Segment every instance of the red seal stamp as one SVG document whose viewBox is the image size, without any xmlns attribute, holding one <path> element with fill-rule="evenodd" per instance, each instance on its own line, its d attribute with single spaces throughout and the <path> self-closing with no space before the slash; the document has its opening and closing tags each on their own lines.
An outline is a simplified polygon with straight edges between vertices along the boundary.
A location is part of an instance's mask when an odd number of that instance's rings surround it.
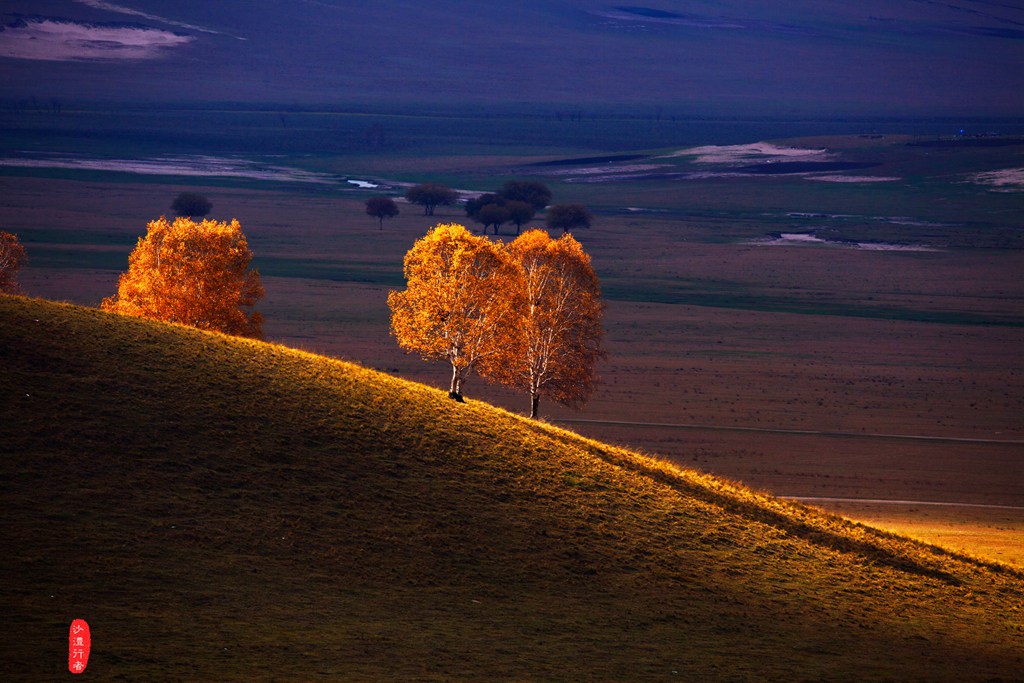
<svg viewBox="0 0 1024 683">
<path fill-rule="evenodd" d="M 91 648 L 91 636 L 89 627 L 86 621 L 81 619 L 75 619 L 70 626 L 69 633 L 68 667 L 70 672 L 74 674 L 80 674 L 84 672 L 87 666 Z"/>
</svg>

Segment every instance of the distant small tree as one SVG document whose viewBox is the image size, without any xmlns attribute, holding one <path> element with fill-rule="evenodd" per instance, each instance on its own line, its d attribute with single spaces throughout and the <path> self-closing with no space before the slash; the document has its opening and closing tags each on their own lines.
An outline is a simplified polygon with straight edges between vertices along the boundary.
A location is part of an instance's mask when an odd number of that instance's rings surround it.
<svg viewBox="0 0 1024 683">
<path fill-rule="evenodd" d="M 467 217 L 476 220 L 479 212 L 483 207 L 491 204 L 502 205 L 505 203 L 505 199 L 494 193 L 485 193 L 470 199 L 465 202 L 465 210 Z"/>
<path fill-rule="evenodd" d="M 483 225 L 483 233 L 486 234 L 488 226 L 493 226 L 494 230 L 494 234 L 498 235 L 500 226 L 509 221 L 511 217 L 509 209 L 505 206 L 494 203 L 490 203 L 480 208 L 476 213 L 475 220 Z"/>
<path fill-rule="evenodd" d="M 393 217 L 399 215 L 400 211 L 393 199 L 389 197 L 380 196 L 367 199 L 365 203 L 366 209 L 366 214 L 377 218 L 379 223 L 379 230 L 382 230 L 384 219 Z"/>
<path fill-rule="evenodd" d="M 405 195 L 407 200 L 411 203 L 424 206 L 424 215 L 430 216 L 434 215 L 435 207 L 439 205 L 451 205 L 457 202 L 458 194 L 453 190 L 443 185 L 431 183 L 423 183 L 409 188 Z"/>
<path fill-rule="evenodd" d="M 129 257 L 129 268 L 119 279 L 117 295 L 103 300 L 102 309 L 120 314 L 178 323 L 240 336 L 262 338 L 262 317 L 258 312 L 246 313 L 264 294 L 258 272 L 249 268 L 253 255 L 238 222 L 228 223 L 206 220 L 197 223 L 190 218 L 178 217 L 172 224 L 162 217 L 148 224 L 146 237 L 141 237 Z"/>
<path fill-rule="evenodd" d="M 485 193 L 466 201 L 465 208 L 467 216 L 474 221 L 483 225 L 482 233 L 486 235 L 488 226 L 493 226 L 497 235 L 501 225 L 513 219 L 512 213 L 506 206 L 507 200 L 499 194 L 493 193 Z"/>
<path fill-rule="evenodd" d="M 546 218 L 546 224 L 549 229 L 560 229 L 566 234 L 576 229 L 586 229 L 591 227 L 593 216 L 587 208 L 579 204 L 561 204 L 548 207 Z"/>
<path fill-rule="evenodd" d="M 197 218 L 201 218 L 209 214 L 213 206 L 209 199 L 203 195 L 191 192 L 182 192 L 175 199 L 170 207 L 175 216 L 181 216 Z"/>
<path fill-rule="evenodd" d="M 545 184 L 535 181 L 507 181 L 497 193 L 508 202 L 517 201 L 524 202 L 531 205 L 535 211 L 543 210 L 550 202 L 552 198 L 552 192 Z"/>
<path fill-rule="evenodd" d="M 16 235 L 5 231 L 0 231 L 0 292 L 13 294 L 21 292 L 17 281 L 17 273 L 27 260 L 26 252 Z"/>
<path fill-rule="evenodd" d="M 519 235 L 523 224 L 533 219 L 535 215 L 536 211 L 534 206 L 524 201 L 516 200 L 512 200 L 505 203 L 505 208 L 509 214 L 509 220 L 516 225 L 516 234 Z"/>
</svg>

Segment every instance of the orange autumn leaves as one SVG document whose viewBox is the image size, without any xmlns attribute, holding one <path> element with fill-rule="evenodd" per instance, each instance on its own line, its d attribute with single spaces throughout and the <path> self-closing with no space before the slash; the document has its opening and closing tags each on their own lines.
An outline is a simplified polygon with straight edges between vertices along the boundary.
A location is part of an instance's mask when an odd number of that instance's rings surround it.
<svg viewBox="0 0 1024 683">
<path fill-rule="evenodd" d="M 0 293 L 16 294 L 20 291 L 17 280 L 17 273 L 27 260 L 25 250 L 16 235 L 5 231 L 0 231 Z"/>
<path fill-rule="evenodd" d="M 518 268 L 517 286 L 522 289 L 522 299 L 512 362 L 502 364 L 492 370 L 492 376 L 504 384 L 527 391 L 531 397 L 531 417 L 536 417 L 539 397 L 544 396 L 564 405 L 575 406 L 585 401 L 593 393 L 595 378 L 594 366 L 601 355 L 603 305 L 598 279 L 582 246 L 569 233 L 555 240 L 539 229 L 524 233 L 507 247 Z"/>
<path fill-rule="evenodd" d="M 451 398 L 461 399 L 462 384 L 474 369 L 482 373 L 501 360 L 508 329 L 514 325 L 518 301 L 514 291 L 509 291 L 509 283 L 514 280 L 515 267 L 510 257 L 488 240 L 472 235 L 461 225 L 441 224 L 417 241 L 405 256 L 404 267 L 407 290 L 389 293 L 388 304 L 392 312 L 391 329 L 401 348 L 419 353 L 426 359 L 447 360 L 452 366 Z"/>
<path fill-rule="evenodd" d="M 449 224 L 436 226 L 407 253 L 405 261 L 406 290 L 389 294 L 388 303 L 392 313 L 392 333 L 404 350 L 420 353 L 425 359 L 446 360 L 452 367 L 450 395 L 460 401 L 462 386 L 471 371 L 531 395 L 531 416 L 535 417 L 540 396 L 569 406 L 587 401 L 594 388 L 596 360 L 601 357 L 603 307 L 598 280 L 586 253 L 570 234 L 554 241 L 543 231 L 529 230 L 507 246 L 470 233 L 461 225 Z"/>
<path fill-rule="evenodd" d="M 148 224 L 146 236 L 139 239 L 136 247 L 129 257 L 129 269 L 120 277 L 117 295 L 102 301 L 102 309 L 127 315 L 150 318 L 243 336 L 262 338 L 262 316 L 258 313 L 246 313 L 264 294 L 258 272 L 249 268 L 253 255 L 237 220 L 230 223 L 206 220 L 197 223 L 189 218 L 177 218 L 171 223 L 162 217 Z"/>
<path fill-rule="evenodd" d="M 570 234 L 554 240 L 540 230 L 528 231 L 506 246 L 470 232 L 460 224 L 437 225 L 406 254 L 404 268 L 408 289 L 390 293 L 391 330 L 401 347 L 429 359 L 448 361 L 452 369 L 450 396 L 461 401 L 463 384 L 472 372 L 530 395 L 532 417 L 536 416 L 540 397 L 572 406 L 585 402 L 594 390 L 596 361 L 601 357 L 603 301 L 590 258 Z M 250 337 L 262 338 L 262 316 L 249 311 L 264 294 L 258 272 L 249 268 L 253 255 L 238 223 L 178 218 L 171 222 L 162 217 L 150 223 L 129 257 L 129 269 L 120 276 L 117 296 L 103 300 L 103 310 Z"/>
</svg>

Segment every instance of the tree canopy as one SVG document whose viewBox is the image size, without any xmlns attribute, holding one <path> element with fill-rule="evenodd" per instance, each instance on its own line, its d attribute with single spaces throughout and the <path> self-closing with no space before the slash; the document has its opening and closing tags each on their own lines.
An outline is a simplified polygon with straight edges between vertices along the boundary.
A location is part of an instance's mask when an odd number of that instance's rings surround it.
<svg viewBox="0 0 1024 683">
<path fill-rule="evenodd" d="M 536 213 L 535 205 L 519 200 L 508 200 L 504 207 L 509 215 L 509 221 L 515 224 L 517 229 L 516 232 L 519 236 L 523 224 L 533 219 Z"/>
<path fill-rule="evenodd" d="M 601 323 L 604 308 L 597 276 L 592 267 L 589 256 L 570 234 L 553 241 L 546 232 L 531 229 L 509 244 L 508 251 L 516 265 L 522 305 L 518 310 L 509 345 L 512 357 L 505 363 L 487 367 L 493 378 L 510 387 L 526 391 L 531 398 L 531 417 L 537 417 L 539 398 L 543 396 L 567 406 L 575 406 L 587 400 L 593 392 L 596 379 L 595 364 L 602 355 L 603 328 Z"/>
<path fill-rule="evenodd" d="M 507 201 L 517 201 L 524 202 L 532 206 L 536 212 L 542 210 L 551 202 L 552 192 L 547 186 L 539 181 L 507 181 L 497 193 Z"/>
<path fill-rule="evenodd" d="M 475 219 L 479 211 L 485 206 L 493 204 L 498 205 L 503 205 L 505 200 L 494 193 L 484 193 L 466 201 L 464 206 L 467 217 Z"/>
<path fill-rule="evenodd" d="M 440 184 L 430 183 L 424 183 L 409 187 L 405 194 L 406 199 L 411 203 L 424 206 L 424 215 L 432 216 L 437 205 L 451 205 L 457 202 L 458 194 L 452 189 Z"/>
<path fill-rule="evenodd" d="M 18 293 L 20 289 L 17 280 L 17 273 L 27 260 L 26 252 L 16 235 L 5 231 L 0 231 L 0 293 Z"/>
<path fill-rule="evenodd" d="M 531 417 L 536 417 L 540 396 L 574 407 L 590 398 L 596 381 L 595 363 L 603 354 L 602 304 L 599 284 L 588 255 L 570 234 L 553 241 L 543 230 L 529 230 L 507 246 L 470 233 L 462 225 L 438 225 L 412 247 L 405 257 L 406 290 L 391 292 L 387 300 L 392 314 L 391 329 L 400 346 L 425 358 L 447 360 L 452 366 L 450 397 L 460 400 L 464 381 L 473 370 L 483 377 L 529 393 L 531 400 Z"/>
<path fill-rule="evenodd" d="M 128 315 L 145 317 L 243 336 L 262 338 L 262 317 L 258 312 L 246 313 L 264 294 L 258 272 L 249 268 L 253 255 L 237 220 L 228 223 L 206 220 L 198 222 L 180 216 L 171 223 L 162 217 L 149 223 L 145 237 L 141 237 L 129 258 L 129 269 L 120 276 L 117 295 L 103 300 L 102 309 Z"/>
<path fill-rule="evenodd" d="M 486 234 L 488 226 L 493 226 L 494 230 L 494 234 L 498 235 L 500 226 L 510 220 L 511 216 L 509 209 L 505 206 L 497 203 L 489 203 L 477 209 L 474 219 L 483 225 L 483 233 Z"/>
<path fill-rule="evenodd" d="M 382 196 L 368 198 L 365 203 L 366 214 L 378 218 L 379 230 L 382 230 L 384 219 L 393 217 L 399 215 L 400 211 L 393 198 Z"/>
<path fill-rule="evenodd" d="M 543 209 L 551 199 L 552 193 L 543 183 L 532 181 L 507 181 L 497 193 L 486 193 L 467 201 L 465 208 L 468 217 L 484 226 L 483 231 L 485 235 L 489 226 L 494 226 L 495 234 L 499 232 L 500 225 L 510 221 L 516 225 L 516 235 L 520 234 L 523 224 L 533 219 L 537 212 Z"/>
<path fill-rule="evenodd" d="M 561 204 L 549 206 L 546 215 L 546 224 L 549 229 L 560 229 L 566 234 L 576 229 L 586 229 L 591 227 L 593 216 L 587 208 L 579 204 Z"/>
<path fill-rule="evenodd" d="M 213 206 L 209 199 L 203 195 L 192 192 L 182 192 L 175 198 L 170 207 L 175 216 L 182 216 L 196 218 L 201 218 L 209 214 Z"/>
<path fill-rule="evenodd" d="M 497 194 L 491 193 L 485 193 L 467 200 L 464 207 L 467 217 L 483 226 L 482 233 L 486 234 L 488 227 L 496 222 L 495 227 L 495 235 L 499 225 L 509 221 L 509 215 L 504 209 L 505 200 Z"/>
<path fill-rule="evenodd" d="M 426 360 L 444 360 L 450 363 L 452 370 L 449 396 L 461 402 L 463 385 L 474 369 L 486 371 L 490 366 L 501 363 L 508 349 L 507 336 L 521 305 L 517 288 L 513 286 L 517 276 L 516 268 L 503 248 L 484 237 L 472 235 L 463 225 L 441 223 L 413 245 L 404 259 L 406 290 L 390 292 L 387 302 L 391 311 L 391 330 L 402 349 L 420 354 Z"/>
</svg>

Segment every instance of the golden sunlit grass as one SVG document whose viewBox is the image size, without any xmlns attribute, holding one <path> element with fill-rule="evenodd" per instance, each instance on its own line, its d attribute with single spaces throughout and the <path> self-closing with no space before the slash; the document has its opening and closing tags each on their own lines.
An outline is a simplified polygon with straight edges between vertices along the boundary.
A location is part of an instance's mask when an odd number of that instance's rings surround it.
<svg viewBox="0 0 1024 683">
<path fill-rule="evenodd" d="M 927 542 L 1013 565 L 1019 569 L 1024 568 L 1024 525 L 1017 510 L 992 508 L 988 509 L 956 506 L 901 504 L 873 504 L 840 501 L 827 503 L 828 508 L 846 517 L 861 520 L 868 524 Z"/>
<path fill-rule="evenodd" d="M 458 405 L 441 392 L 350 364 L 274 345 L 36 300 L 0 296 L 0 441 L 3 445 L 3 556 L 0 581 L 7 633 L 0 654 L 1 677 L 37 680 L 65 675 L 67 626 L 74 617 L 90 621 L 94 646 L 88 673 L 103 679 L 252 680 L 442 680 L 446 679 L 637 680 L 891 679 L 970 680 L 1021 679 L 1024 630 L 1024 574 L 1005 566 L 977 561 L 853 523 L 470 401 Z"/>
</svg>

